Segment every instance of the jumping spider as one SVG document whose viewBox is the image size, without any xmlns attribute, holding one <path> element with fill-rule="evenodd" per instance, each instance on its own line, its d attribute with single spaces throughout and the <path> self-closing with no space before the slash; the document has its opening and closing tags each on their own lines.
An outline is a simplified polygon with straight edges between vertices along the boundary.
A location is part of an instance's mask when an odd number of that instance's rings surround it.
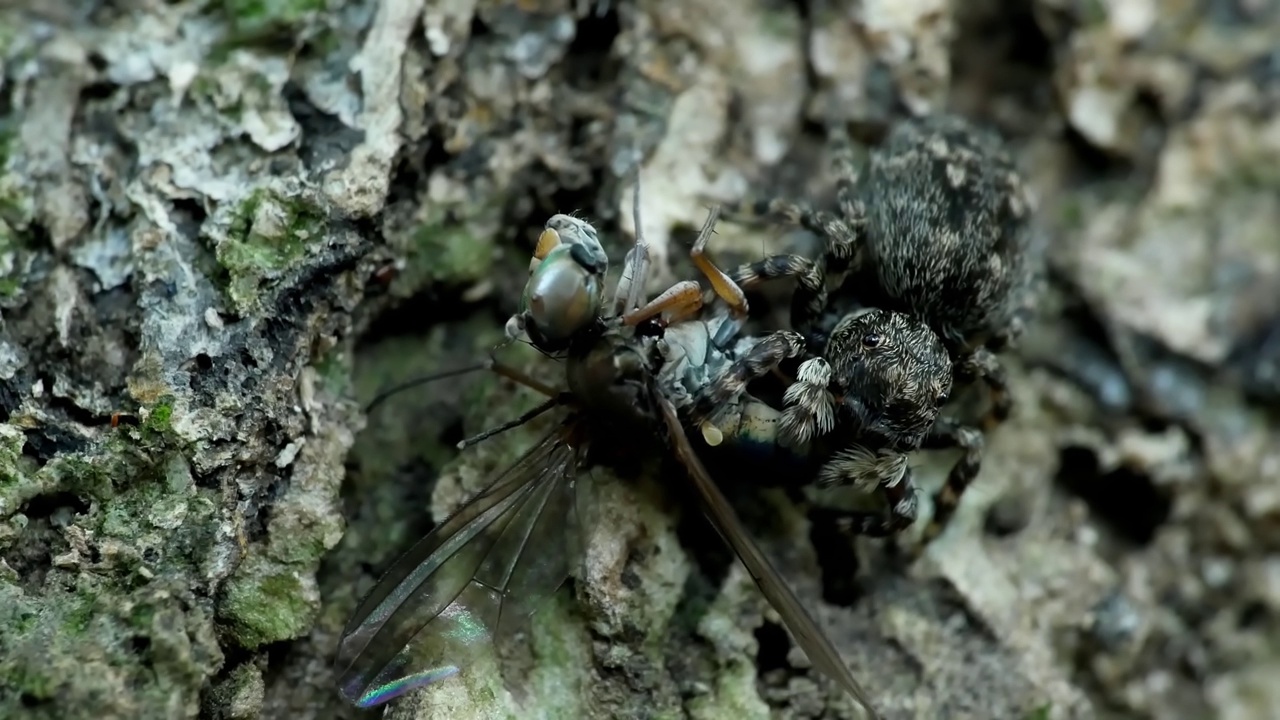
<svg viewBox="0 0 1280 720">
<path fill-rule="evenodd" d="M 798 443 L 833 431 L 827 394 L 844 394 L 843 406 L 860 422 L 856 407 L 892 407 L 894 415 L 917 419 L 903 426 L 882 420 L 880 428 L 892 448 L 907 448 L 918 437 L 923 447 L 961 446 L 967 452 L 951 471 L 937 506 L 934 528 L 944 524 L 979 469 L 984 435 L 977 429 L 939 418 L 926 433 L 920 427 L 947 401 L 950 387 L 982 380 L 989 389 L 992 403 L 981 424 L 988 430 L 1007 418 L 1011 407 L 1005 371 L 995 355 L 1018 339 L 1031 306 L 1041 257 L 1028 221 L 1033 201 L 998 137 L 950 114 L 906 120 L 893 129 L 884 144 L 871 152 L 865 179 L 859 180 L 847 131 L 842 126 L 832 131 L 830 141 L 838 210 L 834 213 L 815 209 L 802 202 L 773 198 L 725 207 L 725 213 L 745 219 L 777 218 L 813 231 L 824 241 L 825 249 L 817 261 L 799 255 L 777 255 L 740 267 L 730 275 L 744 289 L 775 278 L 794 277 L 798 280 L 792 307 L 792 323 L 819 356 L 803 363 L 789 392 L 782 431 L 786 441 Z M 857 321 L 846 318 L 826 339 L 816 326 L 828 308 L 827 278 L 851 272 L 870 279 L 858 292 L 865 305 L 902 315 L 895 333 L 851 334 Z M 950 363 L 917 361 L 917 373 L 881 371 L 881 384 L 859 384 L 852 375 L 868 373 L 864 356 L 887 338 L 895 338 L 900 357 L 944 348 Z M 921 338 L 922 325 L 935 337 L 932 344 Z"/>
</svg>

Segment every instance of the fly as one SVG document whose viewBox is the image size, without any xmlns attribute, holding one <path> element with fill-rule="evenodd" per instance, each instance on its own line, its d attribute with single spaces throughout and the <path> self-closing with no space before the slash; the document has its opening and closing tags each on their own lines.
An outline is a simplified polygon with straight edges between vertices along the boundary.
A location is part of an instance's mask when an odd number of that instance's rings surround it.
<svg viewBox="0 0 1280 720">
<path fill-rule="evenodd" d="M 345 628 L 337 651 L 340 694 L 357 707 L 372 707 L 463 672 L 494 639 L 510 633 L 565 581 L 578 549 L 575 485 L 594 439 L 620 434 L 660 441 L 685 467 L 714 527 L 735 552 L 813 665 L 837 682 L 875 720 L 877 716 L 865 694 L 829 640 L 748 533 L 695 452 L 684 425 L 698 426 L 698 408 L 732 404 L 734 421 L 701 426 L 719 442 L 771 442 L 778 412 L 745 394 L 744 382 L 711 382 L 727 376 L 755 374 L 761 361 L 747 357 L 779 333 L 747 344 L 743 358 L 726 349 L 747 309 L 742 291 L 701 252 L 714 228 L 719 208 L 712 208 L 692 252 L 693 261 L 731 312 L 702 321 L 703 291 L 698 282 L 682 281 L 650 300 L 644 300 L 649 258 L 639 219 L 639 180 L 634 203 L 636 236 L 609 304 L 603 291 L 609 263 L 591 224 L 563 214 L 551 217 L 538 240 L 518 312 L 507 323 L 508 338 L 524 336 L 543 353 L 565 359 L 565 389 L 558 389 L 493 360 L 474 367 L 438 374 L 434 379 L 484 367 L 543 394 L 547 400 L 520 417 L 459 444 L 462 448 L 556 410 L 556 425 L 513 464 L 495 474 L 481 491 L 396 561 L 358 607 Z"/>
</svg>

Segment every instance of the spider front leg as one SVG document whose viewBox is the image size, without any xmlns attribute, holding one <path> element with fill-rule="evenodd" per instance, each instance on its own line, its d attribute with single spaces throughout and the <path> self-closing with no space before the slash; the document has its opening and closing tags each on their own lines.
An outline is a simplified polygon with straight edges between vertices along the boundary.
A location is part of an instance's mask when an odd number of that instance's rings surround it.
<svg viewBox="0 0 1280 720">
<path fill-rule="evenodd" d="M 742 394 L 750 382 L 764 376 L 784 360 L 798 357 L 804 352 L 805 344 L 803 337 L 793 331 L 777 331 L 761 339 L 742 357 L 737 360 L 716 380 L 698 391 L 693 398 L 693 418 L 699 419 L 704 440 L 713 447 L 723 442 L 723 433 L 717 425 L 720 411 L 728 403 Z"/>
<path fill-rule="evenodd" d="M 783 397 L 784 408 L 779 429 L 779 443 L 789 447 L 802 447 L 815 437 L 830 432 L 835 426 L 836 401 L 829 389 L 832 371 L 826 360 L 819 357 L 807 360 L 798 367 L 795 380 L 786 390 Z"/>
<path fill-rule="evenodd" d="M 863 512 L 823 508 L 812 511 L 820 518 L 835 525 L 843 533 L 879 538 L 896 535 L 912 525 L 918 516 L 918 493 L 905 455 L 898 453 L 873 453 L 859 447 L 840 453 L 826 463 L 819 472 L 819 484 L 850 485 L 878 497 L 885 504 L 881 512 Z"/>
<path fill-rule="evenodd" d="M 965 452 L 952 468 L 943 486 L 934 496 L 934 515 L 925 533 L 925 542 L 937 536 L 953 516 L 964 493 L 980 470 L 984 441 L 983 433 L 976 428 L 962 424 L 948 418 L 939 418 L 923 441 L 921 448 L 930 450 L 960 448 Z"/>
<path fill-rule="evenodd" d="M 1012 398 L 1009 392 L 1007 372 L 993 351 L 986 347 L 979 347 L 955 365 L 955 375 L 957 380 L 966 384 L 980 380 L 987 386 L 990 392 L 990 407 L 981 420 L 983 430 L 990 431 L 1007 419 L 1012 409 Z"/>
</svg>

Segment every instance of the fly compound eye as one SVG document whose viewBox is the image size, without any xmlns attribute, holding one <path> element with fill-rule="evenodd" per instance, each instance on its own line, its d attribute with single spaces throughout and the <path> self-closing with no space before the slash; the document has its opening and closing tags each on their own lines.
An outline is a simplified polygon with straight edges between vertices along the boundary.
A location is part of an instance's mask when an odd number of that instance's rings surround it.
<svg viewBox="0 0 1280 720">
<path fill-rule="evenodd" d="M 575 260 L 571 245 L 559 245 L 551 250 L 534 271 L 526 287 L 522 303 L 527 322 L 538 335 L 550 342 L 566 341 L 593 321 L 599 311 L 600 299 L 600 285 L 598 277 Z"/>
<path fill-rule="evenodd" d="M 558 231 L 548 228 L 543 230 L 538 239 L 533 255 L 535 260 L 542 260 L 546 258 L 550 252 L 561 244 L 561 240 Z"/>
</svg>

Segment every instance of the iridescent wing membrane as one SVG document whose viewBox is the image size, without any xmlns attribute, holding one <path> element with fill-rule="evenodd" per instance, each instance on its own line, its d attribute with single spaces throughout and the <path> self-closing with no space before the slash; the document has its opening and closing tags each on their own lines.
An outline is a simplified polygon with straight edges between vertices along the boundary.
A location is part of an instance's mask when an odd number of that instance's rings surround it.
<svg viewBox="0 0 1280 720">
<path fill-rule="evenodd" d="M 358 707 L 373 707 L 405 693 L 466 671 L 478 654 L 491 646 L 493 639 L 511 632 L 567 579 L 577 529 L 574 487 L 580 453 L 573 436 L 573 418 L 568 418 L 508 468 L 500 472 L 488 486 L 397 560 L 356 610 L 344 631 L 336 657 L 341 695 Z"/>
</svg>

